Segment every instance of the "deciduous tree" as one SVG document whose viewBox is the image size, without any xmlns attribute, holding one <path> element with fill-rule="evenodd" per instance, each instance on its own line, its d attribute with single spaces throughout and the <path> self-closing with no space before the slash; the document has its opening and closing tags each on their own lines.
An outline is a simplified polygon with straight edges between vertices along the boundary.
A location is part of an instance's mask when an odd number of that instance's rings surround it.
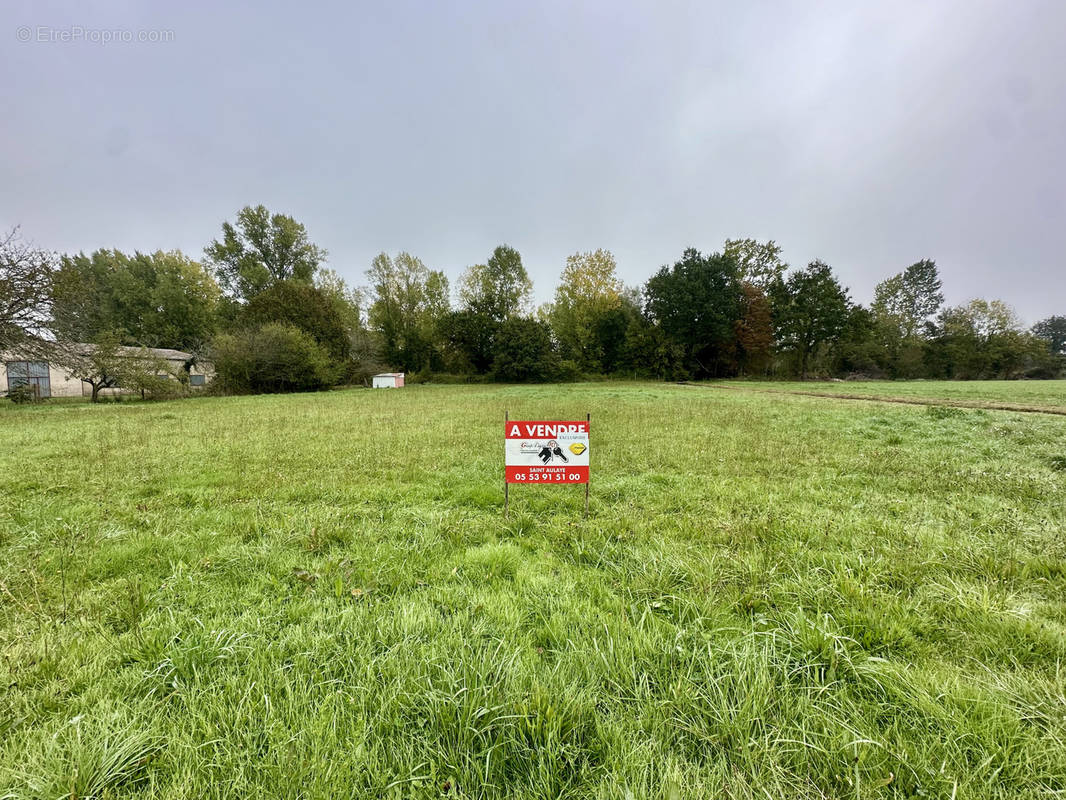
<svg viewBox="0 0 1066 800">
<path fill-rule="evenodd" d="M 810 263 L 806 269 L 792 272 L 785 281 L 778 285 L 775 322 L 779 344 L 784 351 L 794 353 L 801 378 L 806 379 L 812 358 L 823 345 L 833 343 L 841 336 L 848 320 L 850 304 L 847 290 L 841 286 L 828 265 L 817 260 Z"/>
<path fill-rule="evenodd" d="M 59 340 L 50 344 L 49 358 L 73 376 L 88 384 L 91 388 L 91 402 L 98 402 L 100 393 L 103 389 L 120 388 L 132 391 L 158 389 L 160 378 L 170 379 L 170 368 L 167 362 L 155 355 L 146 348 L 136 348 L 122 345 L 119 333 L 114 331 L 100 333 L 93 342 L 77 342 L 66 340 Z"/>
<path fill-rule="evenodd" d="M 25 243 L 16 227 L 0 238 L 0 351 L 34 342 L 40 342 L 47 329 L 51 314 L 51 291 L 56 262 L 55 255 Z"/>
<path fill-rule="evenodd" d="M 460 302 L 463 309 L 486 317 L 496 322 L 524 313 L 529 305 L 532 289 L 532 285 L 518 250 L 506 245 L 497 246 L 486 264 L 470 266 L 460 278 L 459 291 Z"/>
<path fill-rule="evenodd" d="M 381 335 L 385 359 L 395 366 L 411 371 L 429 367 L 433 356 L 434 342 L 439 326 L 439 322 L 448 309 L 448 281 L 442 272 L 429 270 L 419 259 L 404 251 L 393 257 L 383 253 L 375 257 L 367 274 L 371 281 L 374 298 L 368 313 L 369 327 Z"/>
<path fill-rule="evenodd" d="M 728 372 L 735 350 L 735 322 L 740 316 L 742 293 L 735 260 L 720 253 L 705 256 L 691 247 L 684 252 L 682 258 L 671 267 L 664 266 L 647 283 L 645 289 L 646 311 L 668 337 L 683 348 L 686 368 L 699 376 L 717 376 Z"/>
<path fill-rule="evenodd" d="M 774 332 L 770 301 L 764 290 L 753 284 L 745 281 L 741 283 L 741 300 L 740 315 L 735 324 L 738 366 L 743 373 L 750 375 L 764 373 L 769 365 L 774 343 Z"/>
<path fill-rule="evenodd" d="M 551 305 L 546 309 L 546 317 L 559 344 L 562 358 L 573 360 L 582 370 L 599 371 L 603 369 L 603 352 L 602 341 L 604 318 L 620 308 L 623 286 L 617 275 L 616 262 L 610 251 L 599 249 L 593 252 L 575 253 L 568 257 Z"/>
<path fill-rule="evenodd" d="M 733 259 L 736 263 L 740 280 L 766 292 L 776 283 L 782 279 L 789 266 L 781 258 L 782 248 L 772 240 L 762 243 L 750 238 L 744 239 L 727 239 L 723 251 L 724 255 Z"/>
<path fill-rule="evenodd" d="M 479 374 L 485 374 L 491 368 L 494 357 L 494 342 L 500 323 L 486 315 L 466 309 L 449 312 L 441 319 L 439 329 L 440 335 L 448 351 L 448 367 L 460 373 L 469 370 Z"/>
<path fill-rule="evenodd" d="M 1066 316 L 1052 316 L 1033 325 L 1032 334 L 1048 342 L 1051 352 L 1057 355 L 1066 355 Z"/>
<path fill-rule="evenodd" d="M 1023 377 L 1031 371 L 1042 373 L 1051 369 L 1046 341 L 1024 331 L 1014 310 L 1003 301 L 976 299 L 965 305 L 944 309 L 937 318 L 932 339 L 927 347 L 927 362 L 934 377 L 971 379 Z"/>
<path fill-rule="evenodd" d="M 544 322 L 528 318 L 514 317 L 502 322 L 494 344 L 493 374 L 497 380 L 509 382 L 543 382 L 553 379 L 558 369 L 558 360 L 554 349 L 549 326 Z"/>
<path fill-rule="evenodd" d="M 335 308 L 343 323 L 350 332 L 362 328 L 364 323 L 362 311 L 364 303 L 364 294 L 357 288 L 351 287 L 343 277 L 333 269 L 321 268 L 316 273 L 314 279 L 314 285 L 331 303 Z"/>
<path fill-rule="evenodd" d="M 287 215 L 270 213 L 263 205 L 245 207 L 238 213 L 235 225 L 227 221 L 223 223 L 223 234 L 221 240 L 215 240 L 204 250 L 208 263 L 214 270 L 220 285 L 228 294 L 240 301 L 245 301 L 279 281 L 291 280 L 310 284 L 327 254 L 325 250 L 311 242 L 304 225 Z"/>
<path fill-rule="evenodd" d="M 915 263 L 902 272 L 880 283 L 876 288 L 872 310 L 881 320 L 893 322 L 898 327 L 900 337 L 905 340 L 920 334 L 922 325 L 936 313 L 943 303 L 942 284 L 934 261 L 926 259 Z"/>
<path fill-rule="evenodd" d="M 95 342 L 99 337 L 117 333 L 122 345 L 175 348 L 195 351 L 203 347 L 215 330 L 220 290 L 212 276 L 199 264 L 177 251 L 128 255 L 116 250 L 98 250 L 89 255 L 64 256 L 53 280 L 53 326 L 57 337 L 74 342 Z"/>
<path fill-rule="evenodd" d="M 349 334 L 337 307 L 324 292 L 308 284 L 288 280 L 280 281 L 254 297 L 242 308 L 240 318 L 244 327 L 258 327 L 271 323 L 287 324 L 302 330 L 328 351 L 334 363 L 340 366 L 348 360 L 350 347 Z"/>
</svg>

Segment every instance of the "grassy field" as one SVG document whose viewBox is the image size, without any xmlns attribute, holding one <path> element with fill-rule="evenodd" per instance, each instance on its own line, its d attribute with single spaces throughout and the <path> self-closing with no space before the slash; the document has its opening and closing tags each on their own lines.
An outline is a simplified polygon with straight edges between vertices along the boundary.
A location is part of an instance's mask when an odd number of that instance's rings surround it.
<svg viewBox="0 0 1066 800">
<path fill-rule="evenodd" d="M 1024 381 L 917 381 L 776 382 L 726 382 L 715 385 L 777 391 L 835 395 L 852 395 L 917 400 L 940 401 L 978 406 L 1007 405 L 1051 409 L 1066 411 L 1066 380 Z"/>
<path fill-rule="evenodd" d="M 284 397 L 206 398 L 173 403 L 0 408 L 0 798 L 284 798 L 387 797 L 541 798 L 1054 797 L 1066 794 L 1066 421 L 1050 415 L 850 402 L 788 395 L 651 384 L 600 384 L 557 387 L 412 387 L 395 392 L 349 391 Z M 563 419 L 592 413 L 592 506 L 585 521 L 578 487 L 516 487 L 509 520 L 502 519 L 502 417 L 513 417 Z M 1031 397 L 1047 385 L 995 384 L 996 397 Z"/>
</svg>

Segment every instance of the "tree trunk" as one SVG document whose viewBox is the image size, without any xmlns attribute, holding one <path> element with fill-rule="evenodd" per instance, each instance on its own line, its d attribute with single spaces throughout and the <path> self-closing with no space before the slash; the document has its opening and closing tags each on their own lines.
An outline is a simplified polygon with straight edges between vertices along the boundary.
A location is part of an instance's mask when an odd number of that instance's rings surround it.
<svg viewBox="0 0 1066 800">
<path fill-rule="evenodd" d="M 92 390 L 91 395 L 91 402 L 94 403 L 98 402 L 98 398 L 99 386 L 97 383 L 91 383 Z"/>
</svg>

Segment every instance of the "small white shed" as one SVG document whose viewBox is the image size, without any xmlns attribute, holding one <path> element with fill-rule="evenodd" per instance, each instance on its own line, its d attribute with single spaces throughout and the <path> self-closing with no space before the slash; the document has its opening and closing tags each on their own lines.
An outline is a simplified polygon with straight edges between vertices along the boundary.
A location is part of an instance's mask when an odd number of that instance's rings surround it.
<svg viewBox="0 0 1066 800">
<path fill-rule="evenodd" d="M 404 387 L 404 373 L 382 373 L 373 376 L 373 388 L 400 388 Z"/>
</svg>

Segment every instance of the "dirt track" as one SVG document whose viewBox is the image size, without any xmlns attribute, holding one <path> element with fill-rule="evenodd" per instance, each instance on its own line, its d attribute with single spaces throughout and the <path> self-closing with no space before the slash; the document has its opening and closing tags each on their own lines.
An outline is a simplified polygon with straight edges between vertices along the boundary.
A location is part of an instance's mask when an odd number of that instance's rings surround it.
<svg viewBox="0 0 1066 800">
<path fill-rule="evenodd" d="M 1004 403 L 981 403 L 970 401 L 939 398 L 912 398 L 820 392 L 769 388 L 765 389 L 751 386 L 712 384 L 699 384 L 682 381 L 678 384 L 698 388 L 746 391 L 770 394 L 782 394 L 821 398 L 902 404 L 925 406 L 935 406 L 987 410 L 994 410 L 1024 413 L 1035 413 L 1066 416 L 1066 408 L 1058 407 L 1049 407 Z"/>
</svg>

